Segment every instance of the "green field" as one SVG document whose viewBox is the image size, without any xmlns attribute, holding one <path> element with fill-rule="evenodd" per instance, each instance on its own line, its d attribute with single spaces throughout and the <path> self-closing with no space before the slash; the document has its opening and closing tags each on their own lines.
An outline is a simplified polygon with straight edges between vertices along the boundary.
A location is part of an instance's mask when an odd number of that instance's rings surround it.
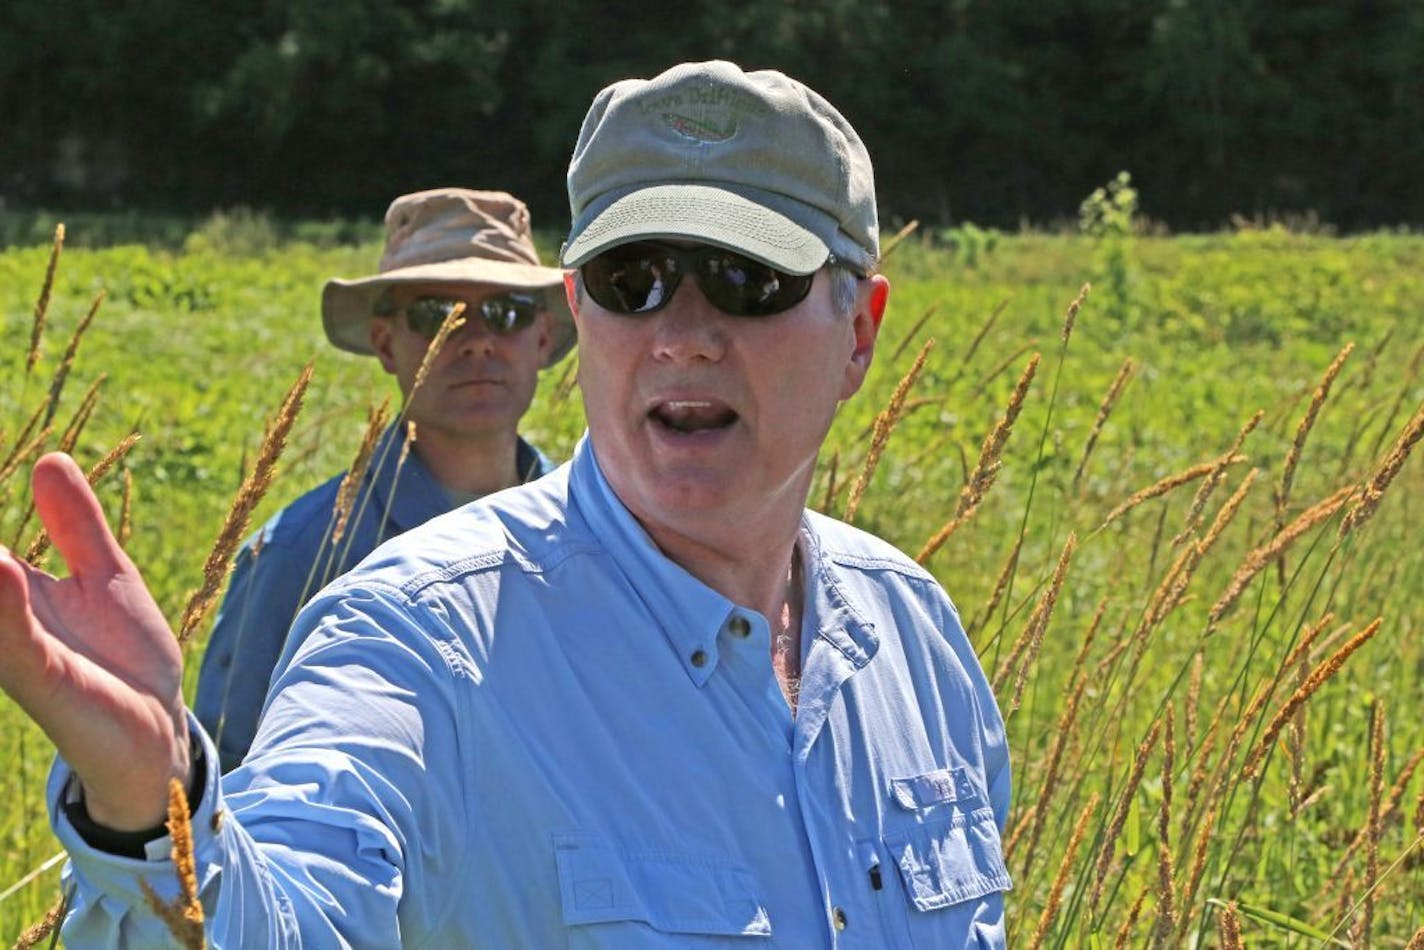
<svg viewBox="0 0 1424 950">
<path fill-rule="evenodd" d="M 965 229 L 907 237 L 885 261 L 894 292 L 867 389 L 843 408 L 824 453 L 812 503 L 840 515 L 871 447 L 875 421 L 927 340 L 933 340 L 854 517 L 913 555 L 952 518 L 984 444 L 1034 353 L 1042 355 L 987 492 L 928 562 L 956 602 L 1007 714 L 1017 785 L 1009 827 L 1011 945 L 1101 946 L 1216 945 L 1220 902 L 1238 901 L 1249 946 L 1320 946 L 1324 935 L 1352 944 L 1402 948 L 1424 920 L 1424 614 L 1423 459 L 1406 459 L 1371 510 L 1349 494 L 1297 538 L 1290 523 L 1337 491 L 1368 484 L 1424 404 L 1424 236 L 1379 234 L 1342 238 L 1266 229 L 1181 238 L 989 233 Z M 52 448 L 95 383 L 99 399 L 73 453 L 88 468 L 131 431 L 143 437 L 99 489 L 115 522 L 131 475 L 129 551 L 175 624 L 271 413 L 309 359 L 316 374 L 260 519 L 347 463 L 362 437 L 368 407 L 395 390 L 375 365 L 326 346 L 315 306 L 325 277 L 368 272 L 379 246 L 329 246 L 209 225 L 175 251 L 135 245 L 66 250 L 59 259 L 38 362 L 26 370 L 34 313 L 52 251 L 47 243 L 0 252 L 0 310 L 9 339 L 0 388 L 0 460 L 12 454 L 97 292 L 106 293 L 54 408 Z M 58 867 L 14 886 L 58 851 L 43 816 L 42 787 L 52 750 L 7 700 L 0 706 L 0 940 L 38 919 L 57 896 Z M 547 372 L 524 431 L 552 455 L 565 458 L 583 426 L 571 359 Z M 0 478 L 0 541 L 25 552 L 35 534 L 22 467 Z M 1379 616 L 1379 630 L 1270 734 L 1268 727 L 1309 674 Z M 1204 462 L 1207 473 L 1104 522 L 1134 492 Z M 1126 383 L 1086 451 L 1105 395 L 1127 360 Z M 1352 343 L 1324 402 L 1311 403 L 1327 367 Z M 1065 310 L 1086 281 L 1093 286 L 1064 343 Z M 1231 604 L 1218 604 L 1240 567 L 1259 564 Z M 1263 414 L 1229 463 L 1215 466 L 1259 410 Z M 1304 635 L 1319 630 L 1312 646 L 1285 662 Z M 1284 526 L 1293 543 L 1268 550 Z"/>
</svg>

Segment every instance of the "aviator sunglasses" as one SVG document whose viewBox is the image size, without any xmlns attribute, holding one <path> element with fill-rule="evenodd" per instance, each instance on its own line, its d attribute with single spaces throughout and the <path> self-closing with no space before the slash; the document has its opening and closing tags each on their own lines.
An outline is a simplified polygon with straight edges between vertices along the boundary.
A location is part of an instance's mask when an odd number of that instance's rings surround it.
<svg viewBox="0 0 1424 950">
<path fill-rule="evenodd" d="M 539 301 L 532 295 L 513 292 L 487 298 L 473 306 L 469 302 L 454 298 L 434 296 L 421 297 L 402 307 L 408 327 L 411 331 L 428 339 L 433 339 L 445 321 L 458 305 L 464 304 L 466 318 L 479 318 L 491 332 L 497 335 L 510 335 L 532 324 L 539 308 Z"/>
<path fill-rule="evenodd" d="M 651 314 L 662 309 L 672 297 L 685 274 L 692 273 L 701 292 L 712 305 L 728 315 L 743 317 L 763 317 L 785 312 L 807 297 L 815 274 L 792 275 L 738 253 L 710 245 L 686 248 L 649 241 L 641 241 L 615 246 L 580 266 L 584 287 L 595 302 L 604 309 L 623 315 Z"/>
</svg>

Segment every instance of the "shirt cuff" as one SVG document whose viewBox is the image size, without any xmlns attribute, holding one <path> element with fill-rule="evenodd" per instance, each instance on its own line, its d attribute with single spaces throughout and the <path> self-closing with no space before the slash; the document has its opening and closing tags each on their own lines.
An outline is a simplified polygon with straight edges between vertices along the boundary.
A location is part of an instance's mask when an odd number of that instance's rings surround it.
<svg viewBox="0 0 1424 950">
<path fill-rule="evenodd" d="M 110 861 L 130 867 L 132 861 L 170 861 L 171 845 L 166 825 L 137 832 L 117 832 L 100 825 L 91 819 L 83 805 L 81 788 L 75 775 L 63 759 L 56 757 L 49 776 L 47 796 L 52 829 L 75 861 L 83 857 L 103 863 Z M 189 808 L 196 845 L 218 808 L 221 795 L 220 775 L 217 770 L 218 757 L 212 742 L 190 711 L 188 721 L 193 759 L 193 774 L 187 791 Z"/>
<path fill-rule="evenodd" d="M 100 824 L 89 815 L 86 804 L 74 782 L 68 784 L 70 789 L 60 805 L 77 834 L 92 848 L 109 854 L 142 860 L 146 858 L 149 844 L 169 835 L 166 820 L 151 828 L 134 831 L 119 831 Z M 186 799 L 190 815 L 196 812 L 207 783 L 205 744 L 190 731 L 190 746 L 192 757 Z"/>
</svg>

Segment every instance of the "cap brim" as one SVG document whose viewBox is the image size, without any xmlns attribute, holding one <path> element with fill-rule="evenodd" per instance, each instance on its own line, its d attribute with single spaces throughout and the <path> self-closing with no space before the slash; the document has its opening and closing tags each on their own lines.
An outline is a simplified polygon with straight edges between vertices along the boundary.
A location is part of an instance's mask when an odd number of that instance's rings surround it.
<svg viewBox="0 0 1424 950">
<path fill-rule="evenodd" d="M 375 303 L 383 290 L 393 285 L 419 283 L 456 283 L 528 290 L 547 290 L 546 298 L 551 315 L 551 348 L 543 366 L 548 367 L 558 362 L 576 343 L 575 325 L 563 290 L 563 272 L 557 268 L 467 258 L 387 271 L 371 277 L 352 280 L 333 278 L 324 285 L 322 296 L 322 320 L 327 337 L 336 347 L 362 355 L 373 355 L 369 333 L 369 318 L 373 315 Z"/>
<path fill-rule="evenodd" d="M 561 253 L 562 265 L 575 268 L 608 248 L 636 240 L 658 238 L 685 238 L 731 249 L 790 274 L 811 274 L 824 265 L 831 254 L 827 239 L 835 235 L 836 223 L 827 215 L 787 197 L 744 188 L 736 190 L 703 184 L 685 183 L 650 186 L 624 193 L 613 193 L 593 203 L 574 227 Z"/>
</svg>

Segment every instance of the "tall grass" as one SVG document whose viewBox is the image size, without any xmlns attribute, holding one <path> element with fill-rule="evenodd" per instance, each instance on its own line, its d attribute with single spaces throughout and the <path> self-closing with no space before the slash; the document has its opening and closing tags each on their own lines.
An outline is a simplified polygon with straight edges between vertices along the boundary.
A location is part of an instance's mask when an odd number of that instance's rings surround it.
<svg viewBox="0 0 1424 950">
<path fill-rule="evenodd" d="M 842 408 L 826 448 L 811 503 L 885 536 L 934 570 L 956 601 L 1007 717 L 1016 787 L 1004 845 L 1016 886 L 1007 903 L 1012 946 L 1403 946 L 1424 929 L 1424 608 L 1424 556 L 1418 541 L 1424 464 L 1412 457 L 1424 431 L 1424 238 L 1393 235 L 1331 240 L 1270 231 L 1133 242 L 1131 280 L 1074 296 L 1095 265 L 1090 242 L 1032 234 L 1007 237 L 970 263 L 926 236 L 906 233 L 885 265 L 895 289 L 866 391 Z M 262 442 L 262 417 L 314 353 L 312 384 L 268 496 L 247 506 L 254 520 L 369 452 L 388 383 L 371 366 L 331 354 L 320 339 L 314 302 L 321 277 L 364 270 L 376 253 L 289 247 L 280 255 L 225 259 L 201 251 L 157 259 L 133 248 L 67 252 L 51 279 L 57 245 L 0 254 L 0 297 L 12 339 L 33 340 L 0 391 L 0 537 L 22 552 L 39 536 L 28 512 L 27 464 L 63 437 L 91 468 L 133 431 L 144 436 L 97 486 L 107 503 L 133 521 L 127 545 L 174 619 L 202 573 L 212 538 Z M 39 795 L 50 755 L 40 735 L 8 706 L 0 710 L 0 747 L 10 759 L 0 778 L 0 932 L 18 934 L 54 902 L 57 868 L 36 871 L 54 852 Z M 553 456 L 566 456 L 583 427 L 570 362 L 545 374 L 525 433 Z M 200 326 L 166 352 L 183 361 L 171 374 L 137 341 Z M 47 383 L 62 366 L 89 394 L 74 402 Z M 74 346 L 43 348 L 45 335 L 69 331 Z M 85 318 L 96 292 L 108 291 L 99 319 Z"/>
</svg>

